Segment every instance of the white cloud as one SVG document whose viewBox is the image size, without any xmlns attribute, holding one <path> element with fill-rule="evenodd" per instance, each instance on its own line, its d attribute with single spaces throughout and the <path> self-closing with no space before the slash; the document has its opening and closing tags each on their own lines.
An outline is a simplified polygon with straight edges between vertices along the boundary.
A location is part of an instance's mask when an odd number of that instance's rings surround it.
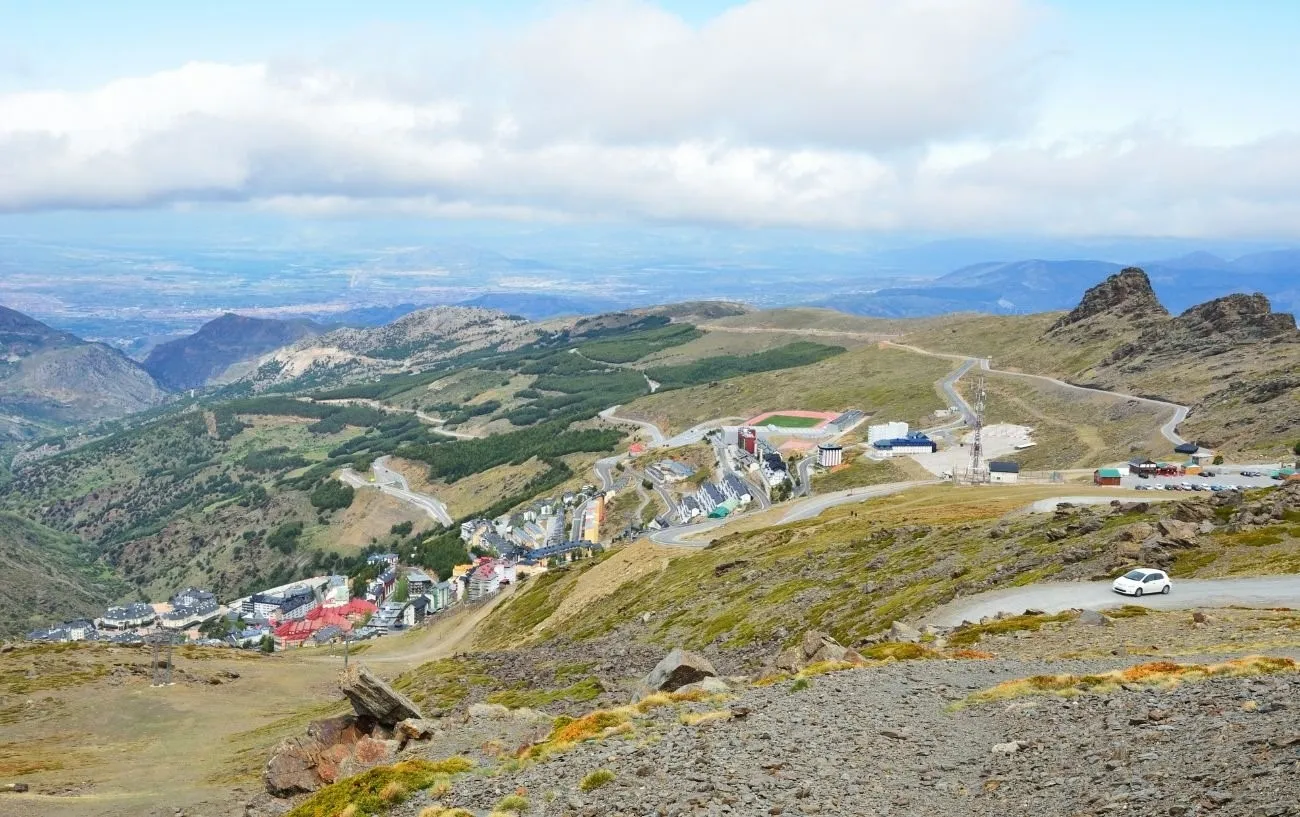
<svg viewBox="0 0 1300 817">
<path fill-rule="evenodd" d="M 1039 102 L 1051 93 L 1050 63 L 1034 49 L 1041 10 L 1026 0 L 753 0 L 695 28 L 648 3 L 616 0 L 575 5 L 521 30 L 497 32 L 468 58 L 437 53 L 401 73 L 305 62 L 235 65 L 192 63 L 155 75 L 120 79 L 84 92 L 45 91 L 0 95 L 0 210 L 165 206 L 219 200 L 322 217 L 363 212 L 532 220 L 617 218 L 841 228 L 1060 233 L 1295 233 L 1300 222 L 1300 138 L 1283 134 L 1236 146 L 1197 146 L 1170 129 L 1075 135 L 1063 142 L 1035 139 Z"/>
</svg>

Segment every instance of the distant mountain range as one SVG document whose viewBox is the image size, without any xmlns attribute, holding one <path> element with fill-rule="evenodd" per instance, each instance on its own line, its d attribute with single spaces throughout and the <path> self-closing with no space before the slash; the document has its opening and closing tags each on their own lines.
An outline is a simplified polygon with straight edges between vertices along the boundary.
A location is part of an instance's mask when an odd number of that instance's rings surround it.
<svg viewBox="0 0 1300 817">
<path fill-rule="evenodd" d="M 200 388 L 216 379 L 231 366 L 294 343 L 303 338 L 319 334 L 324 330 L 319 325 L 303 320 L 280 320 L 248 317 L 228 313 L 205 324 L 194 334 L 156 346 L 144 361 L 143 366 L 159 384 L 172 391 Z"/>
<path fill-rule="evenodd" d="M 67 425 L 118 417 L 155 406 L 165 398 L 165 392 L 143 368 L 122 353 L 103 344 L 91 343 L 0 305 L 0 438 L 30 439 Z"/>
<path fill-rule="evenodd" d="M 613 311 L 620 309 L 620 304 L 614 300 L 602 298 L 589 298 L 541 293 L 521 292 L 495 292 L 483 294 L 456 304 L 462 306 L 494 310 L 534 320 L 545 320 L 553 317 L 587 315 Z"/>
<path fill-rule="evenodd" d="M 1121 264 L 1091 260 L 1026 260 L 1009 262 L 988 262 L 967 266 L 923 284 L 834 296 L 813 304 L 861 315 L 884 317 L 919 317 L 958 312 L 982 312 L 994 314 L 1019 314 L 1070 309 L 1093 282 L 1122 270 Z M 1278 309 L 1294 312 L 1300 310 L 1300 250 L 1255 253 L 1229 261 L 1206 252 L 1143 264 L 1160 299 L 1175 311 L 1234 292 L 1248 291 L 1264 293 Z"/>
</svg>

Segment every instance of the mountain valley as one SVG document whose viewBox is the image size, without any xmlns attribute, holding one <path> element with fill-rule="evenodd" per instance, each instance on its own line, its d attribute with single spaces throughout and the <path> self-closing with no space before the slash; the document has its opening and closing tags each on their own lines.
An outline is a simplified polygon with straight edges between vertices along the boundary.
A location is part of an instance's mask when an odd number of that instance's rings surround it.
<svg viewBox="0 0 1300 817">
<path fill-rule="evenodd" d="M 1300 422 L 1300 333 L 1263 295 L 1229 295 L 1170 314 L 1144 271 L 1124 268 L 1086 290 L 1072 311 L 881 319 L 814 307 L 761 310 L 730 302 L 694 302 L 539 321 L 463 305 L 415 310 L 382 327 L 327 329 L 226 317 L 150 355 L 171 396 L 139 365 L 121 370 L 153 386 L 144 412 L 60 425 L 6 451 L 10 476 L 0 484 L 0 635 L 49 634 L 51 643 L 5 644 L 0 655 L 0 776 L 33 788 L 7 795 L 24 816 L 190 814 L 312 817 L 763 813 L 835 813 L 840 802 L 889 814 L 1053 812 L 1100 815 L 1153 796 L 1181 814 L 1292 814 L 1300 631 L 1288 594 L 1300 593 L 1300 482 L 1287 478 Z M 69 621 L 142 600 L 158 606 L 182 588 L 209 589 L 222 604 L 250 600 L 175 647 L 173 686 L 155 686 L 150 646 L 128 640 L 62 640 Z M 291 642 L 281 624 L 241 650 L 228 641 L 254 622 L 252 595 L 335 576 L 356 602 L 378 593 L 351 641 Z M 955 462 L 968 457 L 975 403 L 990 445 L 1015 428 L 1031 441 L 988 453 L 1021 477 L 1016 483 L 941 474 L 922 456 L 882 455 L 873 424 L 900 421 Z M 1098 478 L 1133 457 L 1167 461 L 1184 438 L 1226 461 L 1213 479 L 1241 479 L 1240 489 L 1151 494 Z M 350 715 L 333 682 L 345 651 L 423 717 L 391 723 Z M 420 622 L 376 633 L 374 621 L 418 594 L 384 587 L 388 574 L 462 589 L 463 596 Z M 6 348 L 19 361 L 90 345 L 12 313 Z M 1174 577 L 1172 596 L 1110 600 L 1109 581 L 1139 564 Z M 1059 587 L 1097 589 L 1101 604 L 1025 609 L 1015 594 Z M 688 517 L 689 503 L 723 485 L 751 501 Z M 737 430 L 754 426 L 764 440 L 747 471 Z M 481 568 L 508 562 L 510 580 L 479 591 Z M 1203 753 L 1210 713 L 1233 729 Z M 997 614 L 962 620 L 963 610 L 1004 600 Z M 86 718 L 87 747 L 65 728 L 70 717 Z M 167 736 L 177 717 L 191 724 L 192 741 Z M 815 465 L 823 448 L 843 450 L 843 464 Z M 166 753 L 187 771 L 155 774 Z M 138 783 L 126 746 L 150 769 Z M 124 714 L 94 720 L 91 701 Z M 853 760 L 825 761 L 849 744 Z M 847 716 L 824 714 L 847 699 Z"/>
</svg>

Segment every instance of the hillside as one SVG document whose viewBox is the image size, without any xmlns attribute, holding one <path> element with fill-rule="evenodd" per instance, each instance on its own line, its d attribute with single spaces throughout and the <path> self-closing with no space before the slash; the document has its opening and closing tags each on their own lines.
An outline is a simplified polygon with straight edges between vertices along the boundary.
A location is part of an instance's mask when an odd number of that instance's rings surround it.
<svg viewBox="0 0 1300 817">
<path fill-rule="evenodd" d="M 587 592 L 582 578 L 570 583 L 548 575 L 492 614 L 479 638 L 486 646 L 598 640 L 611 636 L 664 646 L 679 644 L 706 651 L 722 665 L 743 672 L 789 643 L 794 634 L 810 628 L 828 631 L 848 645 L 888 629 L 892 621 L 914 618 L 955 599 L 988 590 L 1047 580 L 1072 581 L 1112 577 L 1137 564 L 1163 566 L 1182 578 L 1300 572 L 1300 529 L 1287 521 L 1300 515 L 1300 485 L 1247 499 L 1231 496 L 1166 503 L 1123 502 L 1037 514 L 1021 513 L 1032 501 L 1060 494 L 1060 486 L 977 489 L 935 485 L 895 497 L 832 510 L 812 520 L 730 534 L 699 552 L 682 551 L 650 575 L 635 574 L 617 588 L 605 586 L 595 599 L 550 627 L 547 620 L 571 594 Z M 1105 491 L 1071 488 L 1071 493 L 1107 495 Z M 596 574 L 598 569 L 588 565 L 576 569 Z"/>
<path fill-rule="evenodd" d="M 23 633 L 53 621 L 98 614 L 108 602 L 121 596 L 127 588 L 105 568 L 96 564 L 94 550 L 73 537 L 59 533 L 10 513 L 0 513 L 0 637 Z"/>
<path fill-rule="evenodd" d="M 906 342 L 934 351 L 992 357 L 995 367 L 1053 376 L 1070 382 L 1158 398 L 1191 406 L 1191 415 L 1181 427 L 1182 435 L 1231 454 L 1245 453 L 1274 459 L 1291 447 L 1300 418 L 1300 337 L 1291 314 L 1274 312 L 1264 295 L 1228 295 L 1171 315 L 1159 301 L 1144 271 L 1131 267 L 1088 290 L 1076 308 L 1065 315 L 1049 313 L 1021 318 L 972 316 L 946 323 L 928 322 L 905 335 Z"/>
<path fill-rule="evenodd" d="M 28 439 L 68 425 L 111 419 L 153 407 L 162 401 L 166 394 L 145 370 L 120 352 L 102 344 L 88 343 L 15 311 L 0 306 L 0 438 Z"/>
<path fill-rule="evenodd" d="M 411 312 L 386 325 L 372 328 L 343 328 L 300 340 L 292 345 L 260 359 L 255 371 L 243 378 L 242 383 L 256 390 L 295 384 L 330 385 L 368 379 L 388 374 L 425 368 L 454 357 L 478 352 L 509 351 L 535 341 L 544 335 L 544 330 L 520 317 L 493 310 L 456 306 L 439 306 Z"/>
<path fill-rule="evenodd" d="M 286 321 L 249 317 L 228 313 L 205 324 L 192 335 L 161 344 L 151 351 L 142 365 L 161 385 L 174 391 L 201 388 L 217 379 L 231 366 L 320 333 L 320 328 L 308 321 Z"/>
</svg>

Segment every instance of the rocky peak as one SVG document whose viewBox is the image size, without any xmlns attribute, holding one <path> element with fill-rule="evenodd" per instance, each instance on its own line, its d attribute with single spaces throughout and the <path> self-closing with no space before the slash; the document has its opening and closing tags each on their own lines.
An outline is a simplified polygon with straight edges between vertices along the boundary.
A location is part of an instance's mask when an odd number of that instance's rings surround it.
<svg viewBox="0 0 1300 817">
<path fill-rule="evenodd" d="M 1262 294 L 1233 294 L 1189 308 L 1178 318 L 1193 336 L 1205 338 L 1218 337 L 1240 341 L 1283 339 L 1297 339 L 1297 330 L 1295 318 L 1292 314 L 1272 312 L 1270 301 Z"/>
<path fill-rule="evenodd" d="M 1154 292 L 1147 274 L 1140 268 L 1130 267 L 1110 276 L 1103 282 L 1087 290 L 1076 308 L 1053 325 L 1050 331 L 1067 327 L 1097 316 L 1108 315 L 1126 318 L 1138 318 L 1167 317 L 1169 313 L 1159 301 Z"/>
</svg>

